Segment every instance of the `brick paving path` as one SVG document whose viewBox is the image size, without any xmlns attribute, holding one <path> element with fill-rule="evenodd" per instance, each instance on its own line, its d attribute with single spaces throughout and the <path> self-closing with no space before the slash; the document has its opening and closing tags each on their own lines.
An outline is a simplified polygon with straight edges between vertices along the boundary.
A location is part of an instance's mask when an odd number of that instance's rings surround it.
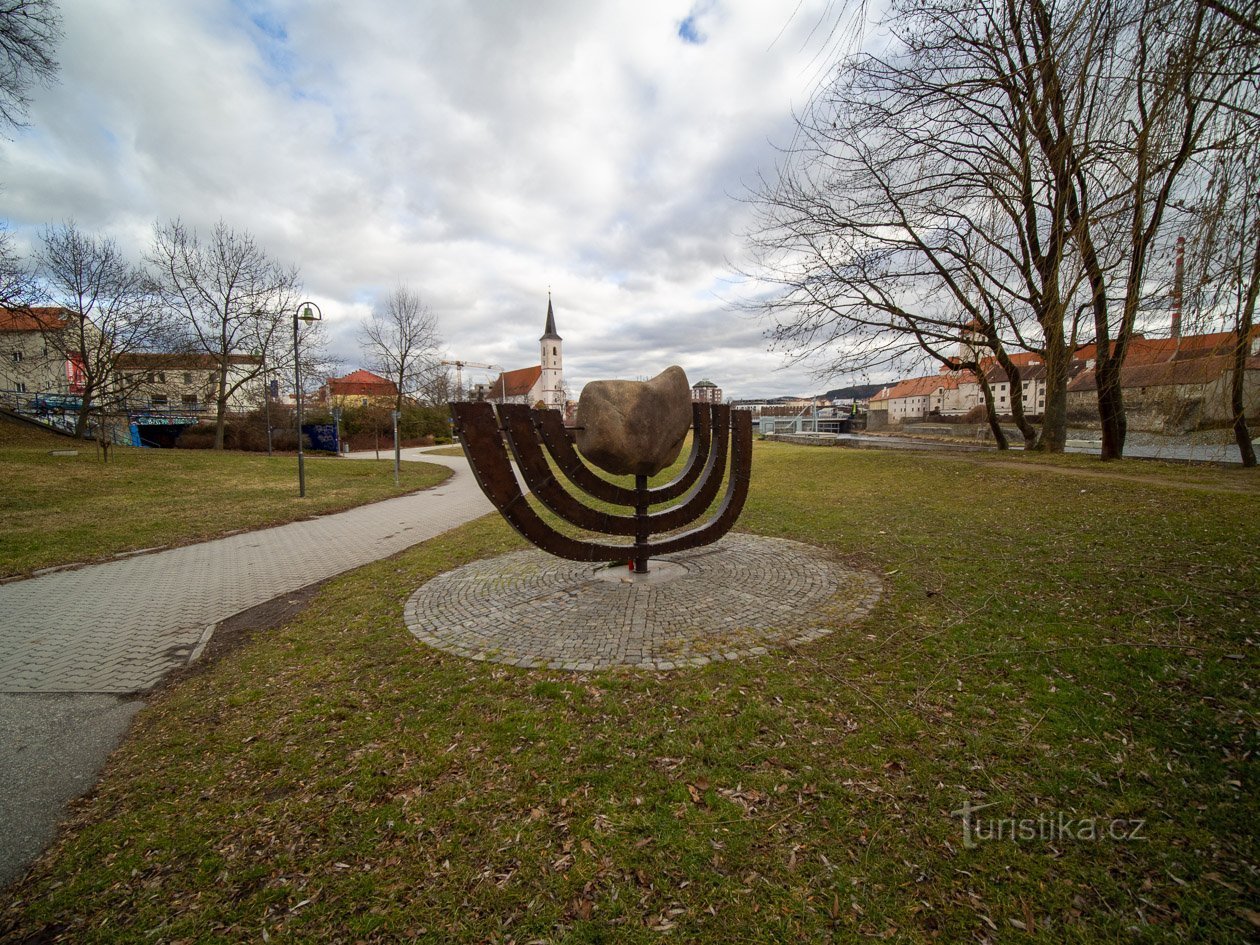
<svg viewBox="0 0 1260 945">
<path fill-rule="evenodd" d="M 342 512 L 208 542 L 53 573 L 0 586 L 0 693 L 132 693 L 150 690 L 169 670 L 185 664 L 216 622 L 275 597 L 395 553 L 492 510 L 461 457 L 422 456 L 407 450 L 408 457 L 447 465 L 455 471 L 450 479 L 430 490 Z"/>
<path fill-rule="evenodd" d="M 819 549 L 793 541 L 733 533 L 713 545 L 651 562 L 658 570 L 633 581 L 622 567 L 615 570 L 557 559 L 541 551 L 529 550 L 475 562 L 432 579 L 409 598 L 404 620 L 415 637 L 440 650 L 468 658 L 522 666 L 584 671 L 622 666 L 654 670 L 671 670 L 766 653 L 771 646 L 809 642 L 866 616 L 880 597 L 881 584 L 873 575 L 843 567 Z"/>
</svg>

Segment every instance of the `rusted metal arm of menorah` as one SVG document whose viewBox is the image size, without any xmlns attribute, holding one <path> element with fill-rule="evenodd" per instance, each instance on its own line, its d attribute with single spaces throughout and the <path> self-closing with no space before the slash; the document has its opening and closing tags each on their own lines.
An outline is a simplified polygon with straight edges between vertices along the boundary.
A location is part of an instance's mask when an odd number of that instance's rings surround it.
<svg viewBox="0 0 1260 945">
<path fill-rule="evenodd" d="M 477 481 L 489 499 L 516 530 L 535 545 L 556 556 L 577 561 L 633 562 L 635 572 L 646 573 L 650 558 L 699 547 L 719 539 L 734 525 L 746 500 L 751 471 L 751 414 L 721 405 L 696 404 L 692 409 L 694 436 L 691 453 L 679 476 L 664 485 L 649 489 L 647 474 L 636 473 L 634 489 L 609 481 L 587 466 L 568 438 L 558 411 L 533 409 L 523 405 L 501 405 L 497 411 L 491 403 L 451 403 L 456 429 Z M 526 486 L 543 506 L 574 527 L 601 535 L 634 537 L 633 543 L 613 544 L 566 535 L 550 524 L 526 501 L 509 457 L 514 455 Z M 591 507 L 564 487 L 554 472 L 548 457 L 581 495 L 631 510 L 629 515 Z M 722 490 L 725 479 L 725 491 L 713 515 L 692 529 L 685 527 L 699 521 Z M 682 497 L 678 503 L 652 513 L 649 507 Z"/>
</svg>

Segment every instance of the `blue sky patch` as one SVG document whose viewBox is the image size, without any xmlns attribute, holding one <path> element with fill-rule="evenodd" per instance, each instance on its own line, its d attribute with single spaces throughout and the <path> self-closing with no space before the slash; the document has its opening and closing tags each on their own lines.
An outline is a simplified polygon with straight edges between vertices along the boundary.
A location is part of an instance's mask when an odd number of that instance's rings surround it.
<svg viewBox="0 0 1260 945">
<path fill-rule="evenodd" d="M 679 24 L 677 32 L 678 36 L 685 42 L 695 45 L 700 45 L 705 41 L 706 37 L 699 32 L 696 21 L 696 16 L 694 13 L 689 15 Z"/>
</svg>

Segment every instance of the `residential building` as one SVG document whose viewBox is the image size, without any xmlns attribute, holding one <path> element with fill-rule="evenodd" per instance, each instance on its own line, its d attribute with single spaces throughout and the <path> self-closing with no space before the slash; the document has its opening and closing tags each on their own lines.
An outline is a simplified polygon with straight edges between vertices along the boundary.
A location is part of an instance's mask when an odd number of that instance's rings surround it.
<svg viewBox="0 0 1260 945">
<path fill-rule="evenodd" d="M 871 396 L 867 403 L 867 421 L 866 426 L 868 430 L 878 430 L 886 428 L 889 422 L 889 396 L 892 386 L 888 386 Z"/>
<path fill-rule="evenodd" d="M 125 393 L 128 409 L 132 411 L 152 411 L 183 414 L 216 412 L 220 375 L 218 359 L 206 353 L 139 352 L 120 356 L 117 366 Z M 244 412 L 261 405 L 264 393 L 261 356 L 240 354 L 228 356 L 228 388 L 237 388 L 229 395 L 228 408 L 230 412 Z"/>
<path fill-rule="evenodd" d="M 1121 370 L 1121 384 L 1128 423 L 1131 429 L 1167 432 L 1185 431 L 1209 424 L 1223 424 L 1232 420 L 1231 393 L 1234 365 L 1232 354 L 1198 354 L 1154 362 L 1132 364 L 1127 361 Z M 1097 412 L 1097 379 L 1092 368 L 1078 375 L 1068 386 L 1068 415 L 1092 418 Z M 1246 359 L 1244 378 L 1244 413 L 1250 419 L 1260 418 L 1260 356 L 1253 355 Z M 1200 352 L 1213 349 L 1206 346 L 1179 350 Z"/>
<path fill-rule="evenodd" d="M 1130 340 L 1121 379 L 1126 405 L 1134 429 L 1189 429 L 1200 424 L 1225 422 L 1229 417 L 1229 395 L 1235 337 L 1232 331 L 1149 339 L 1139 334 Z M 960 345 L 959 360 L 934 376 L 906 379 L 881 390 L 870 400 L 868 429 L 935 416 L 962 416 L 984 403 L 979 379 L 969 370 L 958 369 L 957 364 L 976 360 L 976 339 L 968 333 Z M 1020 371 L 1019 391 L 1015 391 L 1005 369 L 991 355 L 977 360 L 994 397 L 994 405 L 999 415 L 1010 416 L 1015 396 L 1020 397 L 1025 415 L 1035 418 L 1045 412 L 1047 371 L 1042 354 L 1022 351 L 1008 358 Z M 1095 344 L 1077 346 L 1068 369 L 1068 410 L 1080 420 L 1096 417 Z M 1260 326 L 1251 336 L 1244 385 L 1248 417 L 1260 411 Z"/>
<path fill-rule="evenodd" d="M 901 381 L 888 389 L 873 397 L 871 403 L 887 401 L 887 421 L 891 424 L 898 424 L 909 420 L 922 419 L 934 413 L 939 414 L 948 396 L 952 396 L 958 387 L 958 378 L 951 374 L 938 374 Z"/>
<path fill-rule="evenodd" d="M 692 386 L 692 402 L 722 404 L 722 389 L 711 381 L 703 378 Z"/>
<path fill-rule="evenodd" d="M 84 382 L 82 359 L 74 354 L 74 345 L 59 342 L 53 335 L 71 330 L 72 313 L 60 307 L 37 307 L 26 309 L 0 308 L 0 393 L 10 400 L 19 399 L 25 394 L 64 395 L 82 394 Z"/>
<path fill-rule="evenodd" d="M 337 378 L 329 377 L 317 393 L 316 398 L 319 403 L 332 407 L 362 406 L 375 405 L 394 407 L 397 403 L 398 388 L 395 382 L 366 370 L 358 369 L 342 377 Z"/>
</svg>

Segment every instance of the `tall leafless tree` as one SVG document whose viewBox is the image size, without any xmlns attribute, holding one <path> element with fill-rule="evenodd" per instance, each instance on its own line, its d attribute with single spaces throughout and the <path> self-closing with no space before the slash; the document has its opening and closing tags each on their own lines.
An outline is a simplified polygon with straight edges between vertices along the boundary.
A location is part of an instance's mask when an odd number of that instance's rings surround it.
<svg viewBox="0 0 1260 945">
<path fill-rule="evenodd" d="M 1120 374 L 1142 307 L 1151 293 L 1149 282 L 1167 236 L 1167 216 L 1182 189 L 1190 185 L 1196 162 L 1213 149 L 1212 131 L 1239 83 L 1250 80 L 1232 65 L 1239 34 L 1236 24 L 1194 0 L 1111 0 L 1098 6 L 1098 23 L 1072 40 L 1064 41 L 1052 9 L 1041 0 L 1027 0 L 1034 10 L 1034 28 L 1047 50 L 1039 59 L 1048 122 L 1057 132 L 1043 142 L 1043 152 L 1061 154 L 1064 173 L 1070 182 L 1066 215 L 1089 285 L 1096 357 L 1096 377 L 1103 460 L 1122 456 L 1127 428 Z M 1087 75 L 1096 105 L 1077 126 L 1058 134 L 1056 104 L 1066 68 L 1083 59 L 1093 63 Z"/>
<path fill-rule="evenodd" d="M 1224 324 L 1234 333 L 1229 404 L 1233 432 L 1244 466 L 1257 466 L 1257 457 L 1246 415 L 1246 372 L 1257 336 L 1256 306 L 1260 295 L 1260 138 L 1250 117 L 1238 111 L 1227 125 L 1232 134 L 1226 135 L 1213 163 L 1212 173 L 1202 199 L 1191 204 L 1192 223 L 1185 300 L 1199 326 Z"/>
<path fill-rule="evenodd" d="M 29 92 L 34 84 L 51 82 L 59 69 L 54 55 L 55 47 L 61 36 L 61 20 L 56 5 L 50 0 L 0 0 L 0 132 L 7 132 L 24 124 L 30 102 Z"/>
<path fill-rule="evenodd" d="M 34 304 L 40 297 L 33 270 L 14 245 L 12 236 L 6 227 L 0 226 L 0 307 L 19 308 Z"/>
<path fill-rule="evenodd" d="M 160 306 L 154 284 L 143 269 L 126 258 L 113 239 L 86 234 L 72 221 L 44 229 L 38 257 L 38 273 L 48 301 L 59 309 L 55 324 L 47 325 L 43 333 L 45 343 L 61 360 L 74 365 L 82 388 L 75 435 L 84 436 L 91 417 L 95 415 L 102 430 L 107 413 L 121 409 L 127 392 L 128 378 L 118 368 L 119 359 L 136 352 L 159 349 L 169 344 L 173 336 L 171 320 Z"/>
<path fill-rule="evenodd" d="M 1221 97 L 1243 78 L 1230 65 L 1231 32 L 1197 0 L 906 0 L 892 5 L 885 24 L 894 37 L 885 52 L 848 58 L 799 122 L 800 134 L 777 178 L 755 195 L 764 217 L 751 239 L 763 274 L 776 290 L 762 308 L 775 318 L 775 339 L 801 352 L 832 351 L 837 369 L 896 355 L 913 343 L 940 360 L 963 328 L 977 329 L 1018 392 L 1019 376 L 1008 350 L 1040 352 L 1047 366 L 1047 398 L 1039 446 L 1060 451 L 1065 442 L 1068 368 L 1083 317 L 1093 321 L 1104 459 L 1122 455 L 1125 427 L 1119 372 L 1144 299 L 1170 202 L 1194 161 L 1206 151 Z M 1032 428 L 1020 417 L 1018 395 L 1012 410 L 1028 442 Z"/>
<path fill-rule="evenodd" d="M 165 300 L 181 318 L 188 348 L 213 357 L 217 369 L 215 449 L 222 449 L 228 408 L 235 394 L 262 374 L 262 363 L 242 363 L 236 355 L 263 355 L 271 369 L 289 362 L 292 354 L 286 330 L 299 296 L 298 270 L 274 260 L 247 231 L 238 231 L 220 220 L 205 238 L 178 220 L 156 225 L 150 259 Z"/>
<path fill-rule="evenodd" d="M 798 122 L 798 137 L 774 181 L 764 181 L 754 200 L 763 213 L 752 240 L 760 275 L 778 288 L 762 306 L 775 319 L 775 340 L 804 353 L 829 350 L 831 373 L 851 372 L 922 349 L 941 364 L 974 371 L 984 386 L 984 365 L 995 361 L 1005 369 L 1014 391 L 1022 390 L 1020 370 L 1010 353 L 1026 349 L 1046 358 L 1048 391 L 1039 445 L 1057 452 L 1065 443 L 1067 369 L 1073 341 L 1070 303 L 1081 276 L 1066 260 L 1072 248 L 1065 231 L 1062 193 L 1049 162 L 1040 154 L 1030 121 L 1025 55 L 1011 38 L 1021 6 L 999 2 L 961 5 L 942 0 L 893 7 L 890 23 L 898 40 L 884 53 L 857 55 L 845 61 Z M 1021 396 L 1013 397 L 1010 411 L 1029 448 L 1038 443 L 1038 432 L 1024 416 Z M 980 346 L 975 366 L 959 360 L 968 338 Z"/>
<path fill-rule="evenodd" d="M 437 368 L 436 352 L 440 341 L 437 318 L 419 292 L 400 283 L 376 306 L 360 328 L 359 341 L 373 371 L 393 381 L 397 389 L 396 407 L 400 412 L 405 398 L 421 391 Z"/>
</svg>

